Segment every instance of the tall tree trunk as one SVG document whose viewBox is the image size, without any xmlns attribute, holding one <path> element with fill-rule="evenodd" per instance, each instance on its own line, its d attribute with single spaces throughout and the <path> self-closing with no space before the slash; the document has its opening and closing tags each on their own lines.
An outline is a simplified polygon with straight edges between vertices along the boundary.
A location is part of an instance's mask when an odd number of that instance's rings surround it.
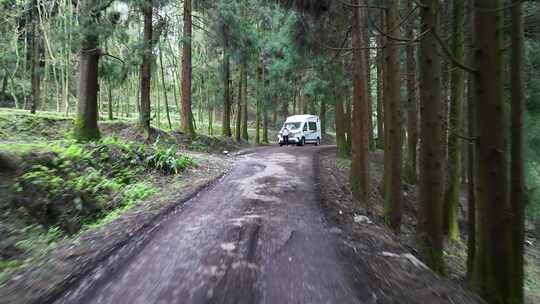
<svg viewBox="0 0 540 304">
<path fill-rule="evenodd" d="M 367 112 L 367 116 L 368 138 L 369 150 L 375 150 L 375 143 L 373 125 L 373 116 L 372 93 L 371 68 L 370 50 L 366 50 L 363 52 L 365 60 L 365 68 L 366 90 L 367 105 L 368 107 Z M 360 10 L 361 23 L 361 30 L 363 37 L 363 42 L 365 46 L 370 46 L 370 40 L 368 28 L 369 28 L 369 24 L 367 18 L 367 14 L 365 10 Z"/>
<path fill-rule="evenodd" d="M 341 157 L 348 157 L 349 153 L 347 146 L 345 130 L 345 118 L 343 100 L 342 93 L 335 89 L 335 114 L 336 136 L 336 142 L 338 149 L 338 155 Z"/>
<path fill-rule="evenodd" d="M 512 50 L 511 63 L 511 93 L 512 97 L 511 116 L 511 176 L 510 197 L 512 210 L 513 220 L 511 225 L 512 229 L 513 245 L 512 274 L 509 279 L 512 283 L 512 295 L 513 303 L 524 303 L 523 287 L 524 279 L 524 223 L 526 199 L 525 194 L 523 135 L 523 119 L 524 103 L 523 80 L 523 63 L 524 49 L 522 5 L 509 1 L 512 6 L 511 11 L 511 37 L 512 41 L 511 46 Z"/>
<path fill-rule="evenodd" d="M 243 66 L 244 64 L 244 70 L 243 77 L 241 80 L 243 84 L 242 87 L 243 90 L 242 95 L 242 109 L 243 110 L 242 117 L 242 137 L 245 141 L 249 141 L 248 126 L 248 90 L 247 92 L 248 81 L 247 62 L 244 58 Z"/>
<path fill-rule="evenodd" d="M 152 40 L 153 30 L 152 19 L 153 7 L 152 0 L 146 0 L 143 4 L 142 10 L 144 22 L 143 29 L 143 56 L 141 65 L 140 82 L 140 103 L 139 126 L 141 127 L 147 138 L 150 136 L 151 108 L 151 74 L 152 52 Z"/>
<path fill-rule="evenodd" d="M 222 131 L 222 135 L 229 138 L 232 134 L 230 126 L 230 110 L 231 106 L 230 93 L 230 52 L 228 42 L 228 37 L 225 37 L 225 41 L 223 63 L 222 79 L 223 85 L 223 106 Z M 226 25 L 224 25 L 225 36 L 229 35 L 227 34 L 228 29 Z"/>
<path fill-rule="evenodd" d="M 471 283 L 473 269 L 476 244 L 475 234 L 476 224 L 476 212 L 474 190 L 475 192 L 475 181 L 474 176 L 475 172 L 476 160 L 474 153 L 474 146 L 470 143 L 467 144 L 467 158 L 468 162 L 467 171 L 467 181 L 468 179 L 467 190 L 468 216 L 467 223 L 467 271 L 466 276 L 468 283 Z M 474 82 L 474 75 L 470 73 L 467 76 L 467 134 L 469 138 L 475 138 L 475 123 L 474 121 L 476 114 Z M 474 62 L 473 45 L 473 0 L 467 0 L 467 32 L 467 41 L 468 45 L 467 62 L 472 67 Z"/>
<path fill-rule="evenodd" d="M 262 90 L 261 88 L 263 98 L 261 110 L 262 110 L 263 122 L 262 142 L 266 144 L 269 143 L 268 132 L 268 111 L 267 102 L 266 98 L 268 94 L 266 92 L 266 68 L 264 59 L 263 58 L 262 67 L 261 80 L 262 86 Z"/>
<path fill-rule="evenodd" d="M 40 18 L 37 5 L 38 6 L 39 4 L 37 0 L 32 0 L 32 6 L 30 11 L 31 15 L 31 41 L 30 45 L 31 53 L 31 91 L 32 93 L 30 107 L 30 113 L 35 114 L 40 101 L 41 89 L 41 36 L 39 28 L 39 18 Z"/>
<path fill-rule="evenodd" d="M 6 94 L 7 88 L 9 78 L 9 74 L 7 70 L 6 70 L 3 78 L 1 87 L 0 92 L 0 97 L 1 95 L 3 99 Z"/>
<path fill-rule="evenodd" d="M 183 34 L 182 69 L 182 89 L 181 102 L 182 106 L 181 117 L 181 127 L 182 131 L 191 137 L 195 137 L 195 129 L 193 124 L 192 103 L 192 18 L 191 14 L 192 10 L 192 0 L 184 0 L 183 19 Z"/>
<path fill-rule="evenodd" d="M 352 143 L 352 136 L 351 132 L 352 126 L 352 111 L 351 98 L 347 98 L 345 105 L 345 117 L 344 121 L 345 121 L 346 142 L 347 155 L 351 155 Z"/>
<path fill-rule="evenodd" d="M 210 105 L 209 104 L 207 111 L 208 109 L 208 135 L 212 136 L 213 134 L 213 117 L 214 107 Z"/>
<path fill-rule="evenodd" d="M 387 82 L 387 90 L 384 95 L 384 101 L 387 105 L 388 112 L 387 119 L 388 124 L 387 129 L 388 138 L 384 141 L 387 146 L 388 158 L 389 163 L 387 177 L 385 184 L 385 194 L 384 215 L 387 223 L 394 231 L 399 231 L 401 224 L 401 165 L 402 155 L 401 132 L 400 77 L 399 52 L 398 47 L 394 41 L 388 40 L 387 43 L 386 55 L 387 73 L 386 78 Z M 390 1 L 390 6 L 387 11 L 387 32 L 393 36 L 399 36 L 399 27 L 397 25 L 399 21 L 399 1 Z"/>
<path fill-rule="evenodd" d="M 420 83 L 420 119 L 421 125 L 420 129 L 419 176 L 419 207 L 417 215 L 417 227 L 416 236 L 419 252 L 422 259 L 430 268 L 437 272 L 444 272 L 443 254 L 442 215 L 444 184 L 443 162 L 444 148 L 442 140 L 442 118 L 443 100 L 441 94 L 441 64 L 439 54 L 439 47 L 434 34 L 429 34 L 422 39 L 419 46 L 420 67 L 419 71 Z M 438 27 L 437 17 L 440 7 L 439 0 L 424 0 L 421 8 L 420 33 L 429 30 L 436 31 Z"/>
<path fill-rule="evenodd" d="M 272 128 L 275 128 L 277 124 L 278 108 L 278 97 L 276 94 L 272 94 Z"/>
<path fill-rule="evenodd" d="M 327 111 L 326 107 L 326 103 L 324 99 L 321 100 L 320 109 L 320 115 L 321 131 L 321 135 L 325 135 L 326 133 L 326 124 L 327 118 L 326 111 Z M 283 103 L 286 105 L 287 105 L 287 103 Z"/>
<path fill-rule="evenodd" d="M 112 82 L 110 79 L 107 83 L 108 101 L 108 119 L 110 120 L 114 120 L 113 111 L 113 106 L 112 87 Z"/>
<path fill-rule="evenodd" d="M 409 183 L 415 184 L 417 180 L 417 156 L 418 134 L 418 114 L 416 82 L 416 59 L 415 52 L 416 46 L 410 43 L 406 48 L 407 76 L 407 155 L 406 170 L 405 175 Z M 407 26 L 407 39 L 414 39 L 415 22 L 410 20 Z M 413 11 L 413 0 L 405 0 L 407 4 L 406 11 Z"/>
<path fill-rule="evenodd" d="M 289 111 L 288 107 L 289 105 L 287 101 L 285 101 L 281 103 L 282 112 L 282 116 L 286 119 L 289 115 Z"/>
<path fill-rule="evenodd" d="M 235 131 L 235 140 L 240 143 L 241 137 L 241 123 L 243 108 L 242 110 L 243 102 L 243 95 L 242 97 L 243 91 L 243 79 L 245 71 L 245 65 L 241 64 L 240 65 L 240 74 L 238 78 L 238 89 L 237 108 L 236 112 Z"/>
<path fill-rule="evenodd" d="M 384 148 L 384 123 L 383 102 L 384 86 L 383 84 L 385 81 L 383 73 L 384 60 L 383 39 L 382 35 L 377 36 L 377 47 L 378 45 L 377 54 L 377 139 L 376 144 L 377 148 L 382 149 Z"/>
<path fill-rule="evenodd" d="M 163 60 L 163 56 L 161 48 L 160 47 L 159 58 L 162 84 L 164 101 L 165 103 L 166 116 L 167 118 L 169 129 L 173 130 L 172 129 L 172 124 L 170 116 L 169 106 L 167 93 L 167 89 L 165 81 L 165 74 Z"/>
<path fill-rule="evenodd" d="M 353 7 L 351 27 L 353 54 L 352 58 L 353 92 L 352 137 L 352 159 L 350 175 L 350 179 L 351 189 L 355 197 L 365 206 L 369 206 L 369 190 L 368 139 L 368 103 L 365 74 L 365 60 L 363 46 L 363 38 L 360 27 L 360 12 L 358 7 Z M 356 6 L 360 4 L 360 0 L 353 0 L 352 4 Z"/>
<path fill-rule="evenodd" d="M 256 129 L 255 142 L 256 144 L 260 144 L 261 142 L 260 138 L 261 120 L 262 100 L 263 98 L 262 85 L 263 87 L 262 80 L 262 60 L 261 63 L 257 64 L 256 79 L 257 83 L 256 86 L 257 93 L 256 91 L 256 120 L 255 125 Z"/>
<path fill-rule="evenodd" d="M 512 226 L 511 208 L 508 195 L 507 156 L 506 119 L 503 89 L 502 30 L 502 0 L 475 0 L 475 7 L 480 9 L 475 10 L 475 60 L 478 71 L 475 78 L 475 92 L 477 109 L 475 119 L 476 131 L 475 154 L 478 160 L 475 167 L 475 195 L 477 215 L 476 230 L 476 248 L 472 278 L 472 287 L 489 303 L 512 303 L 513 274 L 512 270 L 512 256 L 513 248 L 511 240 Z"/>
<path fill-rule="evenodd" d="M 98 120 L 97 98 L 98 92 L 98 77 L 99 73 L 98 66 L 100 55 L 98 44 L 99 39 L 96 22 L 94 14 L 94 2 L 90 0 L 82 2 L 80 18 L 80 27 L 82 35 L 79 68 L 79 85 L 77 113 L 77 117 L 74 126 L 74 137 L 78 140 L 82 141 L 99 139 L 100 135 L 97 122 Z"/>
<path fill-rule="evenodd" d="M 292 111 L 292 115 L 296 115 L 297 113 L 297 108 L 296 110 L 297 102 L 297 90 L 295 84 L 293 84 L 293 98 Z"/>
<path fill-rule="evenodd" d="M 461 132 L 462 110 L 464 91 L 464 70 L 457 68 L 453 68 L 451 74 L 451 96 L 449 122 L 449 127 L 448 148 L 447 152 L 448 160 L 448 179 L 443 214 L 444 232 L 450 239 L 455 241 L 460 239 L 459 224 L 459 201 L 461 185 L 460 181 L 461 173 L 461 162 L 460 143 L 458 137 Z M 464 57 L 464 0 L 453 0 L 452 41 L 452 53 L 456 60 L 463 63 Z"/>
</svg>

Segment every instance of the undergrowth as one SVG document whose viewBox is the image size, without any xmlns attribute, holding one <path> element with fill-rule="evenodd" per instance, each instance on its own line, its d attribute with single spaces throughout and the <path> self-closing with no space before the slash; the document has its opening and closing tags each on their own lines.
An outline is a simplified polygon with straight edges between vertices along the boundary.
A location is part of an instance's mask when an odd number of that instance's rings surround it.
<svg viewBox="0 0 540 304">
<path fill-rule="evenodd" d="M 12 190 L 15 195 L 12 202 L 6 205 L 15 214 L 23 214 L 26 227 L 18 229 L 17 234 L 24 236 L 15 243 L 18 252 L 23 252 L 20 256 L 6 257 L 0 256 L 0 271 L 18 266 L 26 259 L 43 253 L 60 241 L 75 234 L 107 224 L 135 206 L 141 201 L 156 193 L 159 189 L 148 181 L 147 175 L 153 173 L 166 175 L 177 174 L 197 164 L 190 157 L 180 154 L 175 146 L 166 146 L 157 142 L 150 146 L 128 143 L 114 137 L 106 137 L 99 141 L 84 144 L 66 140 L 39 146 L 39 150 L 30 150 L 22 154 L 22 174 L 13 182 Z"/>
</svg>

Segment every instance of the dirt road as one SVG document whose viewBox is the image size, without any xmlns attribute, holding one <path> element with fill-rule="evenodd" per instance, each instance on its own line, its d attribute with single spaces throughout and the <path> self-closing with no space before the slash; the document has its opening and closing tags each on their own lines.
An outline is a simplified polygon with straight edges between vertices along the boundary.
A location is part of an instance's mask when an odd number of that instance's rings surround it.
<svg viewBox="0 0 540 304">
<path fill-rule="evenodd" d="M 241 157 L 230 173 L 214 186 L 188 202 L 183 210 L 168 218 L 161 228 L 136 256 L 114 273 L 108 274 L 104 283 L 81 294 L 73 292 L 64 296 L 56 303 L 98 303 L 102 304 L 139 303 L 330 303 L 371 303 L 372 293 L 358 279 L 358 268 L 338 252 L 339 230 L 328 226 L 320 204 L 316 163 L 316 147 L 298 147 L 268 148 Z"/>
</svg>

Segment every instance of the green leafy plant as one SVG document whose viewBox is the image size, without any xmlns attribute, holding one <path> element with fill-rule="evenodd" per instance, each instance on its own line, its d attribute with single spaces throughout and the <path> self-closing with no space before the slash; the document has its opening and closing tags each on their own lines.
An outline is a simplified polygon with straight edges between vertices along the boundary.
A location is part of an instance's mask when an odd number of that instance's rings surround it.
<svg viewBox="0 0 540 304">
<path fill-rule="evenodd" d="M 153 151 L 146 157 L 145 162 L 149 167 L 156 169 L 165 173 L 166 174 L 177 174 L 191 166 L 195 166 L 196 165 L 195 161 L 191 158 L 187 156 L 183 155 L 179 155 L 175 146 L 166 147 L 166 148 L 159 146 L 159 139 L 154 145 Z"/>
</svg>

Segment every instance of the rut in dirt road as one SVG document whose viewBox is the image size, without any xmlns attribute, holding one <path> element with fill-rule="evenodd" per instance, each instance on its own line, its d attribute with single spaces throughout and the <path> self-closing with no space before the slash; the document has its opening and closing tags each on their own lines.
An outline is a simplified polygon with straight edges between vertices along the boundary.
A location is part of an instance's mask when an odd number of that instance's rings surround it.
<svg viewBox="0 0 540 304">
<path fill-rule="evenodd" d="M 103 282 L 85 293 L 75 290 L 70 292 L 55 303 L 97 303 L 104 304 L 133 303 L 302 303 L 371 303 L 372 294 L 364 283 L 358 281 L 358 268 L 337 251 L 338 233 L 326 225 L 320 202 L 315 158 L 318 148 L 312 147 L 267 148 L 241 157 L 227 176 L 219 183 L 188 202 L 182 211 L 170 217 L 163 223 L 161 228 L 133 259 L 114 273 L 107 275 Z"/>
</svg>

